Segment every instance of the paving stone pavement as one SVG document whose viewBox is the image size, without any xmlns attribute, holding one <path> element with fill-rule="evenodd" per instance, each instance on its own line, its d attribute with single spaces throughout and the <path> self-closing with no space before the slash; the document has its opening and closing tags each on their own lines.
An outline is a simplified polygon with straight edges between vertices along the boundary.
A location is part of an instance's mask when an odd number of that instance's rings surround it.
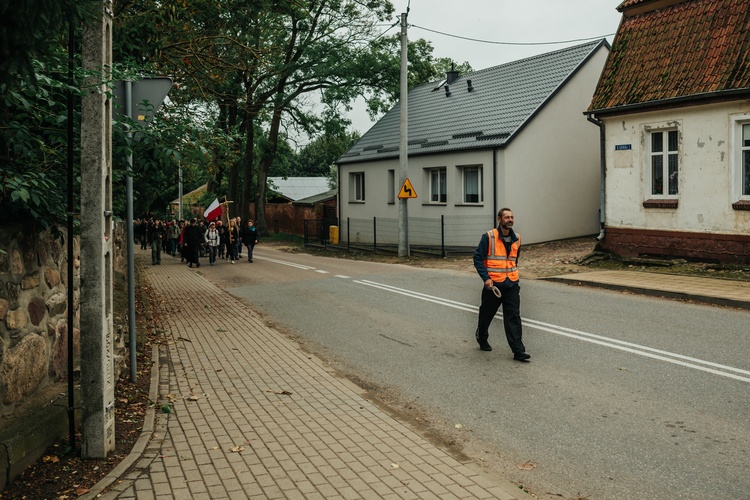
<svg viewBox="0 0 750 500">
<path fill-rule="evenodd" d="M 87 498 L 126 499 L 175 498 L 179 499 L 298 498 L 312 499 L 481 498 L 507 499 L 530 498 L 510 482 L 494 475 L 486 475 L 477 464 L 460 462 L 364 398 L 362 390 L 346 380 L 337 377 L 318 360 L 269 327 L 253 311 L 185 265 L 148 266 L 144 254 L 139 257 L 147 280 L 155 292 L 164 340 L 158 351 L 158 402 L 152 431 L 124 464 L 92 489 Z M 168 403 L 171 413 L 157 410 Z"/>
</svg>

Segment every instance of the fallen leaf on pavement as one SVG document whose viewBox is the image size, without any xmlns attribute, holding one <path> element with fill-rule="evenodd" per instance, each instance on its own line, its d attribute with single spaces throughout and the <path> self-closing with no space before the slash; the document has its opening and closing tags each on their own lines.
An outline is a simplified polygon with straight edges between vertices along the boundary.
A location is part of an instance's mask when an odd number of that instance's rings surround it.
<svg viewBox="0 0 750 500">
<path fill-rule="evenodd" d="M 246 449 L 242 446 L 237 446 L 230 448 L 229 452 L 236 452 L 238 453 L 243 451 Z"/>
<path fill-rule="evenodd" d="M 525 463 L 517 465 L 518 470 L 532 470 L 536 468 L 537 464 L 533 462 L 529 461 L 525 462 Z"/>
</svg>

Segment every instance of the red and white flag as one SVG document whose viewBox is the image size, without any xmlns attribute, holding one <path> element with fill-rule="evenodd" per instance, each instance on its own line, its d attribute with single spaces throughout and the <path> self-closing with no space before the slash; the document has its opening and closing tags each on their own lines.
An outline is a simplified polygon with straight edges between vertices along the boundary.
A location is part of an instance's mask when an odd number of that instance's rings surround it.
<svg viewBox="0 0 750 500">
<path fill-rule="evenodd" d="M 219 218 L 222 214 L 222 209 L 221 205 L 216 198 L 204 212 L 204 217 L 206 221 L 211 221 L 214 219 Z"/>
</svg>

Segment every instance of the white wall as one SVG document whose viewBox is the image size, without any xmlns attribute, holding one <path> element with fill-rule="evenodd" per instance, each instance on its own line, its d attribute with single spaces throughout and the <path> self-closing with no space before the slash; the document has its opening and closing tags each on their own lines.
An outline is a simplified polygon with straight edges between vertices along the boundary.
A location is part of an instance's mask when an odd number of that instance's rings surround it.
<svg viewBox="0 0 750 500">
<path fill-rule="evenodd" d="M 512 142 L 506 150 L 497 150 L 493 167 L 493 150 L 459 152 L 440 155 L 410 157 L 408 177 L 419 197 L 408 201 L 409 218 L 435 218 L 457 215 L 483 217 L 486 222 L 466 237 L 465 245 L 476 245 L 483 230 L 492 227 L 495 212 L 506 205 L 514 211 L 517 226 L 525 244 L 596 234 L 599 230 L 600 178 L 600 153 L 599 128 L 586 120 L 583 114 L 590 102 L 609 51 L 602 47 Z M 339 205 L 341 218 L 371 219 L 377 217 L 398 219 L 398 203 L 388 204 L 388 169 L 395 170 L 396 192 L 400 189 L 398 158 L 390 161 L 370 162 L 340 165 Z M 461 205 L 459 166 L 481 165 L 483 169 L 483 203 L 471 206 Z M 447 181 L 447 204 L 429 204 L 429 185 L 425 183 L 424 168 L 446 167 Z M 364 203 L 350 203 L 349 175 L 353 172 L 365 172 L 366 194 Z M 493 168 L 497 170 L 497 202 L 493 201 Z"/>
<path fill-rule="evenodd" d="M 606 220 L 608 226 L 639 229 L 735 234 L 750 234 L 750 212 L 734 210 L 731 205 L 740 198 L 736 189 L 739 176 L 735 169 L 733 150 L 737 148 L 739 139 L 733 138 L 733 117 L 745 115 L 750 121 L 750 102 L 739 102 L 687 107 L 629 115 L 606 119 Z M 643 208 L 643 201 L 650 198 L 649 187 L 646 183 L 646 145 L 647 129 L 677 125 L 679 137 L 679 186 L 678 205 L 677 209 Z M 629 145 L 631 150 L 615 151 L 615 145 Z"/>
<path fill-rule="evenodd" d="M 599 232 L 600 184 L 600 129 L 587 120 L 583 113 L 589 105 L 608 53 L 607 49 L 600 49 L 595 55 L 513 141 L 507 149 L 503 169 L 499 169 L 498 178 L 499 207 L 507 206 L 513 209 L 518 230 L 526 244 L 595 234 Z"/>
<path fill-rule="evenodd" d="M 407 201 L 409 218 L 440 219 L 441 215 L 449 216 L 463 216 L 479 219 L 481 228 L 466 228 L 466 235 L 459 243 L 453 238 L 446 244 L 477 245 L 481 232 L 492 227 L 493 218 L 492 189 L 492 150 L 479 150 L 436 155 L 410 157 L 408 165 L 408 177 L 418 197 Z M 397 194 L 401 187 L 399 160 L 395 160 L 340 165 L 339 208 L 342 228 L 347 217 L 355 219 L 364 219 L 381 218 L 398 219 L 398 201 Z M 461 184 L 459 166 L 480 165 L 483 170 L 483 203 L 468 205 L 464 205 L 460 196 Z M 446 203 L 430 203 L 430 191 L 424 169 L 446 167 Z M 350 175 L 354 172 L 365 172 L 365 203 L 350 202 Z M 388 169 L 394 170 L 394 203 L 388 204 Z M 415 244 L 420 242 L 414 223 L 415 232 L 410 225 L 410 243 Z M 388 243 L 385 229 L 379 226 L 378 242 Z M 449 230 L 452 237 L 457 236 L 456 229 Z M 352 235 L 352 242 L 357 239 Z"/>
</svg>

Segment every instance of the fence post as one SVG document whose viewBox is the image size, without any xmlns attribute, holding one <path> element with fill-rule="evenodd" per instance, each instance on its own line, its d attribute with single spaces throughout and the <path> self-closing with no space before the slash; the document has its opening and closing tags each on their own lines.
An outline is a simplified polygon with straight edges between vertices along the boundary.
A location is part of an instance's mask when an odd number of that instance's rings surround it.
<svg viewBox="0 0 750 500">
<path fill-rule="evenodd" d="M 376 217 L 373 217 L 373 252 L 376 253 L 377 251 L 377 232 Z"/>
<path fill-rule="evenodd" d="M 441 250 L 442 258 L 446 258 L 445 241 L 445 229 L 444 214 L 441 214 Z"/>
<path fill-rule="evenodd" d="M 347 251 L 350 252 L 350 240 L 351 242 L 350 235 L 350 217 L 347 217 Z"/>
</svg>

